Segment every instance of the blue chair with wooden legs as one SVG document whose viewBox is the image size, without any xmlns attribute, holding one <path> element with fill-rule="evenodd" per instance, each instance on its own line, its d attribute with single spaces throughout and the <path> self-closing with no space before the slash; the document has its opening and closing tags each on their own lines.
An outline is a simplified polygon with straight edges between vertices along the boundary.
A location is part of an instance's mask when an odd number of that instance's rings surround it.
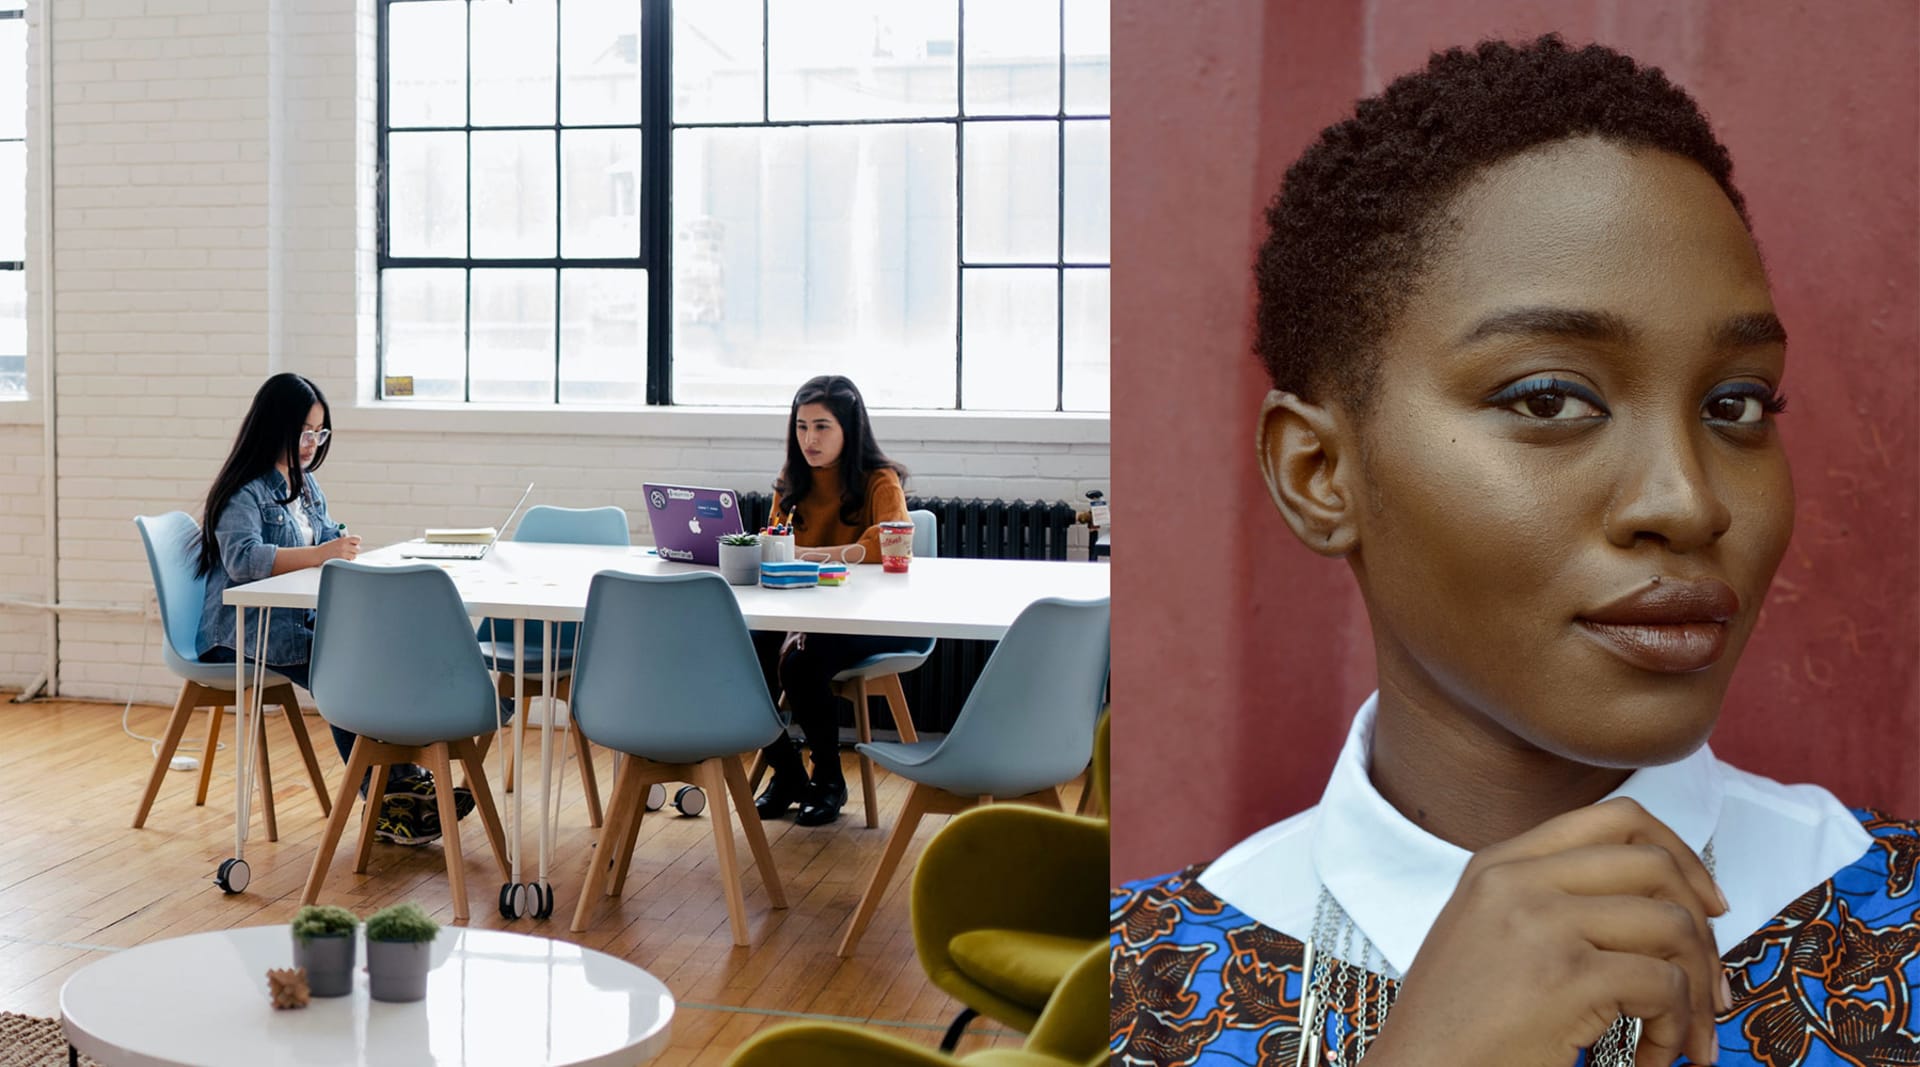
<svg viewBox="0 0 1920 1067">
<path fill-rule="evenodd" d="M 727 807 L 732 800 L 773 908 L 785 908 L 785 895 L 748 788 L 741 758 L 771 742 L 782 727 L 763 680 L 750 636 L 733 591 L 716 572 L 640 575 L 608 571 L 597 574 L 590 585 L 574 672 L 572 713 L 590 741 L 625 755 L 617 771 L 606 820 L 591 857 L 571 929 L 582 932 L 599 896 L 620 897 L 636 844 L 648 787 L 655 782 L 690 782 L 703 788 L 710 798 L 715 847 L 735 945 L 750 945 L 743 892 Z"/>
<path fill-rule="evenodd" d="M 866 743 L 857 747 L 887 770 L 914 783 L 837 952 L 843 958 L 851 954 L 878 907 L 922 817 L 932 814 L 953 814 L 1000 799 L 1061 809 L 1058 786 L 1080 775 L 1089 766 L 1110 663 L 1110 598 L 1078 602 L 1048 597 L 1029 605 L 1016 619 L 993 652 L 949 733 L 940 741 Z"/>
<path fill-rule="evenodd" d="M 935 650 L 937 640 L 929 637 L 910 649 L 873 655 L 853 665 L 833 678 L 837 695 L 852 702 L 858 742 L 872 742 L 869 699 L 876 695 L 884 698 L 901 741 L 911 743 L 919 741 L 899 676 L 923 666 Z M 916 509 L 908 514 L 915 524 L 913 555 L 924 558 L 938 558 L 938 536 L 934 512 Z M 878 827 L 878 812 L 875 779 L 871 759 L 862 753 L 859 758 L 866 827 Z M 764 754 L 757 755 L 749 783 L 756 792 L 767 765 Z"/>
<path fill-rule="evenodd" d="M 196 653 L 197 635 L 205 594 L 205 580 L 195 570 L 199 524 L 186 512 L 178 511 L 135 518 L 148 558 L 163 626 L 162 657 L 169 671 L 183 682 L 131 826 L 142 829 L 194 710 L 210 709 L 195 804 L 205 805 L 225 706 L 237 706 L 233 666 L 199 662 Z M 330 814 L 329 794 L 293 686 L 286 678 L 269 670 L 264 677 L 262 707 L 280 706 L 306 766 L 323 816 Z M 262 816 L 268 841 L 278 841 L 263 713 L 255 734 L 262 799 Z"/>
<path fill-rule="evenodd" d="M 514 543 L 574 544 L 625 547 L 631 544 L 627 513 L 616 505 L 578 510 L 541 504 L 528 510 L 514 531 Z M 498 674 L 498 696 L 512 697 L 515 674 L 524 675 L 524 692 L 528 697 L 541 695 L 545 626 L 534 622 L 524 625 L 524 655 L 518 666 L 514 660 L 513 619 L 485 619 L 476 632 L 487 667 Z M 603 824 L 603 811 L 589 745 L 576 724 L 570 724 L 569 733 L 580 769 L 590 826 L 597 828 Z M 568 701 L 577 623 L 561 623 L 554 651 L 557 700 Z M 503 788 L 510 793 L 516 786 L 516 766 L 513 752 L 508 750 Z M 482 742 L 483 753 L 490 747 L 491 739 Z"/>
<path fill-rule="evenodd" d="M 349 758 L 347 772 L 305 886 L 302 904 L 315 904 L 364 775 L 372 771 L 353 871 L 365 874 L 390 766 L 417 763 L 432 772 L 456 922 L 470 916 L 449 761 L 459 759 L 504 882 L 508 878 L 504 836 L 475 739 L 497 729 L 498 703 L 453 580 L 439 567 L 426 563 L 390 567 L 331 560 L 321 567 L 311 668 L 312 692 L 326 720 L 359 735 Z"/>
</svg>

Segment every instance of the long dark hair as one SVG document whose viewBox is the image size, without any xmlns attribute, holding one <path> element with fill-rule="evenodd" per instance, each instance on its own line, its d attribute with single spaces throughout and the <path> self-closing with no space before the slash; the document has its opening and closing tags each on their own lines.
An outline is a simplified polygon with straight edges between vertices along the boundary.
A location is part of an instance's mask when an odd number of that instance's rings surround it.
<svg viewBox="0 0 1920 1067">
<path fill-rule="evenodd" d="M 839 424 L 843 435 L 843 448 L 839 462 L 841 490 L 840 518 L 844 525 L 855 525 L 867 502 L 867 484 L 872 472 L 885 469 L 894 471 L 904 484 L 907 469 L 887 457 L 875 442 L 864 398 L 850 379 L 837 375 L 822 375 L 805 382 L 793 397 L 786 433 L 786 463 L 774 487 L 789 507 L 807 499 L 814 485 L 814 473 L 799 445 L 794 428 L 800 406 L 817 403 L 826 406 Z"/>
<path fill-rule="evenodd" d="M 323 411 L 323 428 L 331 430 L 331 410 L 321 389 L 312 381 L 295 373 L 281 373 L 268 378 L 256 393 L 231 450 L 207 496 L 202 521 L 197 574 L 205 577 L 222 564 L 214 529 L 220 514 L 240 488 L 284 461 L 288 470 L 288 498 L 279 502 L 285 506 L 301 498 L 306 490 L 306 477 L 299 461 L 300 438 L 310 409 L 318 403 Z M 330 440 L 319 445 L 307 470 L 319 470 L 329 452 Z"/>
</svg>

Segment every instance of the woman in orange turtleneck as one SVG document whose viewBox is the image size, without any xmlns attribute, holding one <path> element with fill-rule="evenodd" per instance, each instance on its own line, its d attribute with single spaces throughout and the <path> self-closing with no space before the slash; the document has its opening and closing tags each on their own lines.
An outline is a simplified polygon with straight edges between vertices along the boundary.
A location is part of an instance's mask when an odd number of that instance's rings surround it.
<svg viewBox="0 0 1920 1067">
<path fill-rule="evenodd" d="M 796 547 L 879 563 L 878 524 L 908 519 L 901 466 L 888 459 L 874 441 L 865 404 L 856 386 L 844 376 L 819 376 L 806 382 L 793 398 L 785 466 L 776 483 L 773 510 L 780 517 L 792 512 Z M 771 691 L 785 691 L 794 722 L 800 726 L 813 759 L 810 779 L 797 744 L 785 732 L 765 750 L 774 776 L 755 803 L 762 820 L 777 817 L 798 803 L 798 824 L 819 826 L 836 820 L 848 794 L 838 749 L 838 712 L 831 679 L 843 670 L 871 656 L 916 646 L 913 638 L 756 632 L 754 638 Z M 864 548 L 864 555 L 848 551 L 853 544 Z"/>
</svg>

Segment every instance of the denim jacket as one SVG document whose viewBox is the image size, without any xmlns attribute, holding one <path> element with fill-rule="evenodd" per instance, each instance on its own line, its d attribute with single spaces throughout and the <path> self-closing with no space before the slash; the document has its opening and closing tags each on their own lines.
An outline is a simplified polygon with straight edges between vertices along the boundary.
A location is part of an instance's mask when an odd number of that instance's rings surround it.
<svg viewBox="0 0 1920 1067">
<path fill-rule="evenodd" d="M 280 503 L 288 494 L 287 480 L 276 470 L 272 469 L 238 489 L 216 518 L 214 530 L 221 565 L 208 574 L 196 654 L 203 655 L 214 646 L 236 648 L 235 610 L 222 604 L 223 593 L 231 586 L 270 578 L 277 550 L 283 547 L 306 547 L 289 509 L 302 508 L 319 544 L 341 537 L 341 529 L 329 518 L 325 497 L 313 476 L 306 475 L 304 496 L 289 506 Z M 265 661 L 270 665 L 306 664 L 310 656 L 314 612 L 282 608 L 271 612 Z M 259 609 L 249 610 L 248 659 L 257 636 Z"/>
</svg>

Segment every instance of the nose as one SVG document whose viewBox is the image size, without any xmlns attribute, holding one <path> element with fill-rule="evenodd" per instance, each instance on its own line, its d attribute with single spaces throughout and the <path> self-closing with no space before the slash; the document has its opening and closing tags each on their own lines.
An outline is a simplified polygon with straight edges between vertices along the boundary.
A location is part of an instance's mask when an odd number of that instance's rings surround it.
<svg viewBox="0 0 1920 1067">
<path fill-rule="evenodd" d="M 1714 476 L 1713 445 L 1695 416 L 1685 425 L 1661 432 L 1650 427 L 1646 433 L 1635 435 L 1629 451 L 1619 462 L 1620 477 L 1606 521 L 1606 533 L 1611 544 L 1630 549 L 1643 540 L 1657 542 L 1673 552 L 1688 552 L 1712 545 L 1730 528 L 1732 516 Z"/>
</svg>

